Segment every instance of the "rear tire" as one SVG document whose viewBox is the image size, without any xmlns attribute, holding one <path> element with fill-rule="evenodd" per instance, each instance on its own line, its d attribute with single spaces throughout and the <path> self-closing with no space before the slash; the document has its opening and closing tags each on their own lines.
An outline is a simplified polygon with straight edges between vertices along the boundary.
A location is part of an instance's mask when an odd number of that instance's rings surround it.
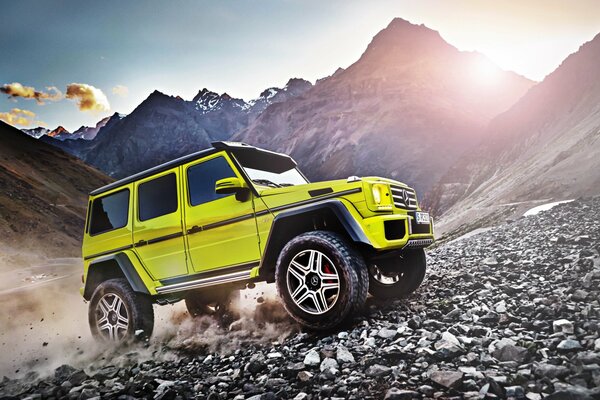
<svg viewBox="0 0 600 400">
<path fill-rule="evenodd" d="M 277 261 L 275 276 L 278 293 L 288 314 L 300 324 L 313 330 L 325 330 L 337 326 L 362 308 L 368 293 L 368 274 L 363 257 L 341 236 L 335 233 L 326 231 L 313 231 L 296 236 L 284 247 Z"/>
<path fill-rule="evenodd" d="M 369 292 L 374 298 L 385 300 L 403 298 L 414 292 L 421 284 L 425 276 L 426 270 L 426 259 L 424 249 L 418 249 L 416 250 L 407 250 L 400 257 L 396 257 L 374 262 L 369 265 Z"/>
<path fill-rule="evenodd" d="M 122 343 L 133 341 L 140 341 L 148 339 L 152 334 L 154 323 L 153 305 L 150 296 L 134 292 L 125 278 L 105 280 L 95 290 L 91 299 L 88 311 L 88 319 L 92 335 L 98 340 L 103 342 Z"/>
</svg>

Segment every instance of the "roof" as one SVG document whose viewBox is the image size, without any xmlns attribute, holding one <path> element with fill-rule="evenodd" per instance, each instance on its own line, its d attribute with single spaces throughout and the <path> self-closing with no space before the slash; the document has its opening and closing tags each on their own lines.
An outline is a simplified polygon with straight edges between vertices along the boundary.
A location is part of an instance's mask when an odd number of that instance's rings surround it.
<svg viewBox="0 0 600 400">
<path fill-rule="evenodd" d="M 95 196 L 139 180 L 204 157 L 221 151 L 226 150 L 234 154 L 240 163 L 251 168 L 259 168 L 267 165 L 273 170 L 282 172 L 290 169 L 296 167 L 295 161 L 290 157 L 286 155 L 259 148 L 240 142 L 230 142 L 221 141 L 211 143 L 213 147 L 184 156 L 116 181 L 90 192 L 90 195 Z"/>
</svg>

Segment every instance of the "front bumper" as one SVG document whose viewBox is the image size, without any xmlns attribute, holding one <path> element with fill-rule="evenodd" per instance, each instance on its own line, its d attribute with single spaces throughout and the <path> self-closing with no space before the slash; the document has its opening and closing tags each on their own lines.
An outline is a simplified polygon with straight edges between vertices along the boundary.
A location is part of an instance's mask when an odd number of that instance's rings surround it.
<svg viewBox="0 0 600 400">
<path fill-rule="evenodd" d="M 412 248 L 424 248 L 430 245 L 434 242 L 434 230 L 433 219 L 430 219 L 430 224 L 416 224 L 414 212 L 409 212 L 406 214 L 395 214 L 370 217 L 363 219 L 361 224 L 364 228 L 364 231 L 374 248 L 379 250 Z"/>
</svg>

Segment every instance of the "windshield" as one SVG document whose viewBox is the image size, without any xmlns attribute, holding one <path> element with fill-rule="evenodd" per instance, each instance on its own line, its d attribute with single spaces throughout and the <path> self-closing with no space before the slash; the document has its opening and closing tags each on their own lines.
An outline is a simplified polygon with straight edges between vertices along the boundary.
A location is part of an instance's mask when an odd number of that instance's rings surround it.
<svg viewBox="0 0 600 400">
<path fill-rule="evenodd" d="M 302 175 L 296 167 L 283 172 L 279 173 L 261 169 L 255 169 L 247 167 L 243 168 L 253 182 L 259 185 L 273 187 L 279 187 L 299 185 L 308 183 L 306 179 Z"/>
</svg>

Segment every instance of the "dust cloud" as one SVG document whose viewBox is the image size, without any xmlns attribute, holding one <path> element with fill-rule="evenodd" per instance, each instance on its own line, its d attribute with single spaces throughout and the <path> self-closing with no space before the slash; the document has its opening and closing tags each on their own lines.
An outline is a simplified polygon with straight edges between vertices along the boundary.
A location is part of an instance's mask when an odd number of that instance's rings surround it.
<svg viewBox="0 0 600 400">
<path fill-rule="evenodd" d="M 37 266 L 22 265 L 17 269 L 13 258 L 12 268 L 0 268 L 0 355 L 0 376 L 22 377 L 33 371 L 41 377 L 53 374 L 53 370 L 64 363 L 91 373 L 108 365 L 120 367 L 149 360 L 176 361 L 181 355 L 218 353 L 228 354 L 248 344 L 280 342 L 300 329 L 288 316 L 276 296 L 274 285 L 258 284 L 256 288 L 243 290 L 232 306 L 233 311 L 226 319 L 213 316 L 190 317 L 183 302 L 168 306 L 154 306 L 155 316 L 154 335 L 148 342 L 115 348 L 98 343 L 92 338 L 87 321 L 87 305 L 80 295 L 82 263 L 80 259 L 64 259 L 49 261 Z"/>
</svg>

